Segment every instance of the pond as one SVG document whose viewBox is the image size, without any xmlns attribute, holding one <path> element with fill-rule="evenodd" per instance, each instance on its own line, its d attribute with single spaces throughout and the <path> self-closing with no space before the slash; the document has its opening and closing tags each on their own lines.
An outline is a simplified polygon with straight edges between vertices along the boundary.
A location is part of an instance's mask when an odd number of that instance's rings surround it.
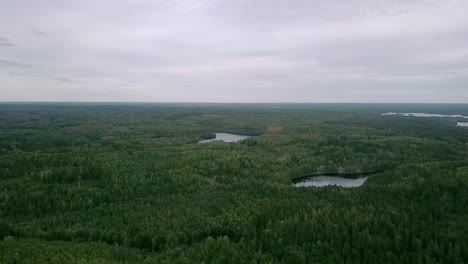
<svg viewBox="0 0 468 264">
<path fill-rule="evenodd" d="M 227 133 L 215 133 L 216 137 L 212 139 L 209 139 L 201 140 L 197 143 L 207 143 L 217 141 L 222 141 L 230 143 L 231 142 L 237 142 L 248 138 L 251 136 L 233 134 Z"/>
<path fill-rule="evenodd" d="M 364 177 L 350 178 L 334 176 L 312 176 L 314 177 L 307 178 L 293 184 L 296 187 L 321 187 L 330 185 L 334 185 L 342 187 L 358 187 L 362 185 L 366 181 L 368 177 L 362 176 Z"/>
<path fill-rule="evenodd" d="M 365 171 L 363 172 L 349 172 L 345 173 L 329 172 L 325 173 L 309 174 L 297 177 L 292 179 L 294 187 L 321 187 L 325 186 L 332 185 L 343 187 L 358 187 L 362 185 L 367 180 L 368 176 L 384 172 L 382 171 Z"/>
</svg>

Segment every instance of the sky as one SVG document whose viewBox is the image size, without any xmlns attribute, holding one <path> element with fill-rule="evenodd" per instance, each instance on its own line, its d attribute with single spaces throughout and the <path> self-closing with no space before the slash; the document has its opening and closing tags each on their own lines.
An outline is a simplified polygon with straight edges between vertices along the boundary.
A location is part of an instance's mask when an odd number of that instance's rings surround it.
<svg viewBox="0 0 468 264">
<path fill-rule="evenodd" d="M 199 102 L 371 102 L 468 103 L 468 1 L 464 0 L 326 0 L 150 0 L 0 0 L 0 101 Z"/>
</svg>

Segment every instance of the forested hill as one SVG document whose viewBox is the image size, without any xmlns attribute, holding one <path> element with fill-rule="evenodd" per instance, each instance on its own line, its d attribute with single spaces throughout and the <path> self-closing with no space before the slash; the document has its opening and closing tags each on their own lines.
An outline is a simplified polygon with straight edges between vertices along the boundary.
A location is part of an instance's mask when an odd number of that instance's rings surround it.
<svg viewBox="0 0 468 264">
<path fill-rule="evenodd" d="M 468 263 L 468 127 L 456 127 L 457 122 L 468 121 L 458 118 L 426 118 L 407 116 L 381 116 L 386 112 L 417 112 L 468 115 L 468 105 L 327 104 L 120 104 L 74 103 L 10 104 L 2 103 L 0 110 L 0 263 L 451 263 Z M 358 172 L 362 171 L 384 171 L 369 177 L 363 186 L 356 188 L 330 186 L 318 188 L 294 188 L 290 180 L 298 176 L 323 172 Z M 218 142 L 198 144 L 199 139 L 210 138 L 218 131 L 253 136 L 237 143 Z"/>
</svg>

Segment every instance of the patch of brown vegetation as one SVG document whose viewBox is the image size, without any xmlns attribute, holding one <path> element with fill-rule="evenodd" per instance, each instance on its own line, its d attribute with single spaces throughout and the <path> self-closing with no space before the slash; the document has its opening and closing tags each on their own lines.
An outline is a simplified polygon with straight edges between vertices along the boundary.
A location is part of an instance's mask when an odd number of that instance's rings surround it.
<svg viewBox="0 0 468 264">
<path fill-rule="evenodd" d="M 202 116 L 206 117 L 222 117 L 222 115 L 208 114 Z"/>
<path fill-rule="evenodd" d="M 273 133 L 282 131 L 285 128 L 281 126 L 271 126 L 267 128 L 267 132 L 271 132 Z"/>
</svg>

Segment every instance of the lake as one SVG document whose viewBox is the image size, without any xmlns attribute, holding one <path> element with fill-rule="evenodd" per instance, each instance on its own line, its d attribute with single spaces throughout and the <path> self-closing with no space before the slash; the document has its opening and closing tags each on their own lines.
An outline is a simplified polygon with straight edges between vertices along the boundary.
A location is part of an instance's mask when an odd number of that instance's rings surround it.
<svg viewBox="0 0 468 264">
<path fill-rule="evenodd" d="M 391 116 L 389 115 L 398 116 L 404 116 L 423 117 L 440 117 L 459 118 L 467 118 L 468 120 L 468 116 L 464 116 L 459 114 L 448 115 L 442 114 L 422 113 L 400 113 L 389 112 L 381 114 L 384 116 Z"/>
<path fill-rule="evenodd" d="M 343 187 L 358 187 L 362 185 L 366 181 L 368 177 L 361 177 L 353 178 L 333 176 L 326 176 L 321 175 L 317 176 L 312 176 L 309 178 L 302 179 L 301 181 L 294 183 L 294 187 L 322 187 L 332 185 Z"/>
<path fill-rule="evenodd" d="M 197 143 L 207 143 L 217 141 L 222 141 L 230 143 L 231 142 L 237 142 L 248 138 L 251 136 L 233 134 L 227 133 L 215 133 L 216 137 L 212 139 L 209 139 L 201 140 Z"/>
</svg>

